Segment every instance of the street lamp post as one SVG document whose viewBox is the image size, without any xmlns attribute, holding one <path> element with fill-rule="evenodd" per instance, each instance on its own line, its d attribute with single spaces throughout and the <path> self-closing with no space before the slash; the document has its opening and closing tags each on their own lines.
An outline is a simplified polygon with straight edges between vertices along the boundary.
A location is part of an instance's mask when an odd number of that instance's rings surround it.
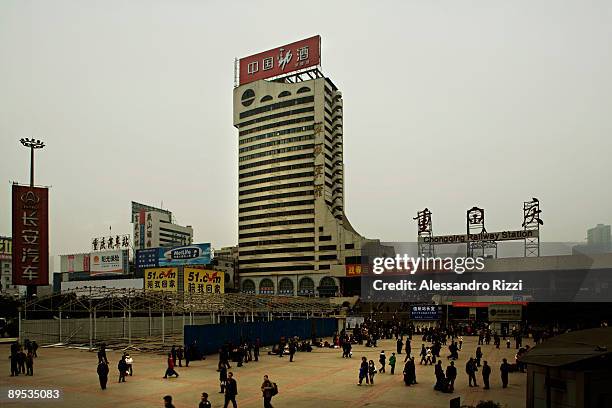
<svg viewBox="0 0 612 408">
<path fill-rule="evenodd" d="M 34 149 L 41 149 L 45 146 L 44 142 L 37 139 L 31 138 L 21 138 L 20 141 L 22 145 L 30 149 L 30 187 L 34 187 Z M 32 285 L 27 285 L 27 300 L 32 299 L 36 292 L 36 286 Z"/>
<path fill-rule="evenodd" d="M 41 149 L 45 146 L 43 141 L 27 138 L 23 138 L 19 140 L 23 146 L 30 148 L 31 152 L 30 159 L 31 157 L 30 164 L 30 186 L 33 187 L 34 185 L 34 149 Z"/>
</svg>

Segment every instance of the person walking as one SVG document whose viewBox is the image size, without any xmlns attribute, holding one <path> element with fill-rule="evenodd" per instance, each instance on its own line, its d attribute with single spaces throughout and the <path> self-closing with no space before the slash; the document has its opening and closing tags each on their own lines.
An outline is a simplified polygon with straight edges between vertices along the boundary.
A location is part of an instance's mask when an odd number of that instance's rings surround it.
<svg viewBox="0 0 612 408">
<path fill-rule="evenodd" d="M 422 347 L 420 353 L 421 359 L 420 364 L 422 365 L 425 361 L 426 363 L 427 351 L 424 344 L 422 344 Z"/>
<path fill-rule="evenodd" d="M 411 355 L 411 341 L 409 337 L 407 337 L 405 344 L 405 351 L 408 357 Z"/>
<path fill-rule="evenodd" d="M 180 345 L 179 345 L 176 353 L 179 365 L 179 367 L 182 367 L 182 361 L 184 357 L 184 351 L 182 346 Z"/>
<path fill-rule="evenodd" d="M 481 366 L 481 361 L 483 354 L 480 346 L 478 346 L 475 353 L 476 359 L 476 366 L 479 367 Z"/>
<path fill-rule="evenodd" d="M 125 359 L 125 355 L 123 355 L 120 360 L 117 367 L 119 372 L 119 378 L 118 382 L 120 383 L 122 382 L 126 382 L 126 376 L 128 372 L 128 366 Z"/>
<path fill-rule="evenodd" d="M 225 388 L 227 380 L 227 368 L 223 365 L 222 365 L 219 370 L 220 391 L 220 393 L 224 394 L 225 392 Z"/>
<path fill-rule="evenodd" d="M 289 350 L 290 362 L 293 362 L 293 359 L 296 352 L 296 346 L 294 341 L 293 340 L 289 342 Z"/>
<path fill-rule="evenodd" d="M 97 373 L 99 378 L 99 382 L 102 390 L 106 389 L 107 385 L 109 370 L 108 364 L 104 361 L 100 361 L 98 364 L 97 369 Z"/>
<path fill-rule="evenodd" d="M 370 385 L 374 385 L 374 377 L 377 371 L 373 360 L 369 360 L 368 371 L 370 383 Z"/>
<path fill-rule="evenodd" d="M 401 352 L 403 347 L 403 339 L 404 338 L 400 337 L 397 339 L 396 346 L 396 351 L 398 355 L 402 353 Z"/>
<path fill-rule="evenodd" d="M 469 382 L 469 387 L 478 387 L 476 379 L 475 373 L 477 369 L 474 359 L 470 357 L 469 361 L 466 364 L 466 373 L 468 374 Z"/>
<path fill-rule="evenodd" d="M 229 402 L 232 402 L 233 408 L 237 408 L 236 397 L 238 393 L 237 388 L 237 383 L 233 376 L 233 372 L 228 372 L 228 378 L 226 382 L 225 393 L 225 399 L 224 408 L 228 408 Z"/>
<path fill-rule="evenodd" d="M 26 359 L 26 355 L 22 348 L 21 347 L 17 355 L 17 359 L 18 369 L 20 374 L 24 374 L 26 373 L 25 364 Z"/>
<path fill-rule="evenodd" d="M 31 351 L 29 351 L 27 355 L 25 360 L 26 370 L 26 376 L 33 376 L 33 352 Z"/>
<path fill-rule="evenodd" d="M 379 362 L 381 365 L 379 372 L 382 373 L 386 372 L 385 366 L 386 364 L 386 356 L 384 350 L 382 350 L 379 355 Z"/>
<path fill-rule="evenodd" d="M 130 355 L 126 353 L 125 356 L 125 361 L 128 367 L 128 370 L 129 376 L 133 376 L 133 359 Z"/>
<path fill-rule="evenodd" d="M 434 390 L 440 391 L 444 391 L 445 387 L 445 376 L 444 371 L 442 367 L 442 360 L 438 360 L 434 370 L 436 379 L 436 382 L 434 386 Z"/>
<path fill-rule="evenodd" d="M 173 361 L 173 365 L 176 366 L 177 358 L 177 353 L 175 345 L 174 344 L 171 348 L 171 356 Z"/>
<path fill-rule="evenodd" d="M 454 364 L 454 361 L 451 361 L 449 366 L 447 367 L 446 372 L 446 377 L 449 383 L 449 391 L 452 392 L 454 391 L 454 383 L 456 379 L 457 375 L 457 370 Z"/>
<path fill-rule="evenodd" d="M 489 379 L 491 372 L 491 368 L 486 361 L 483 362 L 482 372 L 482 376 L 484 385 L 484 389 L 490 389 L 489 383 Z"/>
<path fill-rule="evenodd" d="M 201 395 L 201 400 L 198 406 L 198 408 L 212 408 L 211 402 L 208 399 L 208 394 L 205 392 L 204 391 Z"/>
<path fill-rule="evenodd" d="M 507 359 L 504 358 L 502 363 L 500 367 L 501 374 L 502 386 L 503 388 L 507 388 L 508 384 L 508 376 L 510 367 L 508 363 L 507 364 Z"/>
<path fill-rule="evenodd" d="M 175 371 L 175 367 L 174 360 L 171 353 L 168 353 L 167 362 L 167 368 L 165 374 L 163 378 L 165 379 L 169 376 L 175 375 L 177 379 L 180 375 Z"/>
<path fill-rule="evenodd" d="M 264 408 L 274 408 L 271 404 L 271 400 L 273 396 L 274 387 L 272 383 L 269 379 L 268 375 L 264 375 L 264 379 L 261 388 L 264 404 Z"/>
<path fill-rule="evenodd" d="M 391 369 L 390 374 L 393 375 L 394 375 L 395 366 L 396 362 L 396 358 L 395 353 L 392 353 L 392 354 L 389 359 L 389 365 Z"/>
<path fill-rule="evenodd" d="M 259 358 L 260 348 L 261 344 L 259 336 L 255 341 L 254 346 L 254 361 L 256 361 L 257 362 Z"/>
<path fill-rule="evenodd" d="M 463 337 L 462 335 L 458 336 L 459 344 L 459 345 L 458 349 L 461 350 L 462 348 L 463 341 Z"/>
<path fill-rule="evenodd" d="M 369 384 L 369 380 L 368 371 L 369 371 L 368 364 L 366 357 L 362 357 L 362 360 L 360 364 L 359 375 L 359 380 L 358 385 L 361 386 L 364 379 L 366 380 L 366 384 Z"/>
</svg>

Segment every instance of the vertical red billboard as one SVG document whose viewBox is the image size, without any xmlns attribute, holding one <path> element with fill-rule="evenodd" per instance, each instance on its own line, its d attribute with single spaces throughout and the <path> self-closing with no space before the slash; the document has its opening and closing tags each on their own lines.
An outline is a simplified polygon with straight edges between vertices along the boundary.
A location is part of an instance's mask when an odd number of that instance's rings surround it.
<svg viewBox="0 0 612 408">
<path fill-rule="evenodd" d="M 241 85 L 263 79 L 277 76 L 310 67 L 319 65 L 321 60 L 320 39 L 319 35 L 313 37 L 279 47 L 263 52 L 240 59 L 239 64 L 239 84 Z"/>
<path fill-rule="evenodd" d="M 13 184 L 12 189 L 12 217 L 13 251 L 12 263 L 13 285 L 49 285 L 49 262 L 48 207 L 48 188 L 24 186 Z"/>
</svg>

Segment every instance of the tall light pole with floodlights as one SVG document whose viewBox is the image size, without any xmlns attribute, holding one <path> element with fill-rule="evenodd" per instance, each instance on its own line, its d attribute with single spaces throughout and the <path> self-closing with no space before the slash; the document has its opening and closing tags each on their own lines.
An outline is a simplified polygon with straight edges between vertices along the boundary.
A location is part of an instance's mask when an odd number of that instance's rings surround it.
<svg viewBox="0 0 612 408">
<path fill-rule="evenodd" d="M 30 159 L 31 157 L 30 164 L 30 186 L 33 187 L 34 185 L 34 149 L 41 149 L 46 146 L 41 140 L 27 138 L 23 138 L 19 140 L 23 146 L 30 148 L 31 152 Z"/>
</svg>

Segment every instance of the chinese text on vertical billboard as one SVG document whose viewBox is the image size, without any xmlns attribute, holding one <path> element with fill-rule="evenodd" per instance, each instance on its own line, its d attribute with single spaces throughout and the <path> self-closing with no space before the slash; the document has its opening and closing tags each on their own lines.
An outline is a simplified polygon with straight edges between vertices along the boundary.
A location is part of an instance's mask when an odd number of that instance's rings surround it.
<svg viewBox="0 0 612 408">
<path fill-rule="evenodd" d="M 12 189 L 12 220 L 13 242 L 13 255 L 12 260 L 14 285 L 48 285 L 49 270 L 48 265 L 49 258 L 48 251 L 48 188 L 24 186 L 13 184 Z"/>
</svg>

